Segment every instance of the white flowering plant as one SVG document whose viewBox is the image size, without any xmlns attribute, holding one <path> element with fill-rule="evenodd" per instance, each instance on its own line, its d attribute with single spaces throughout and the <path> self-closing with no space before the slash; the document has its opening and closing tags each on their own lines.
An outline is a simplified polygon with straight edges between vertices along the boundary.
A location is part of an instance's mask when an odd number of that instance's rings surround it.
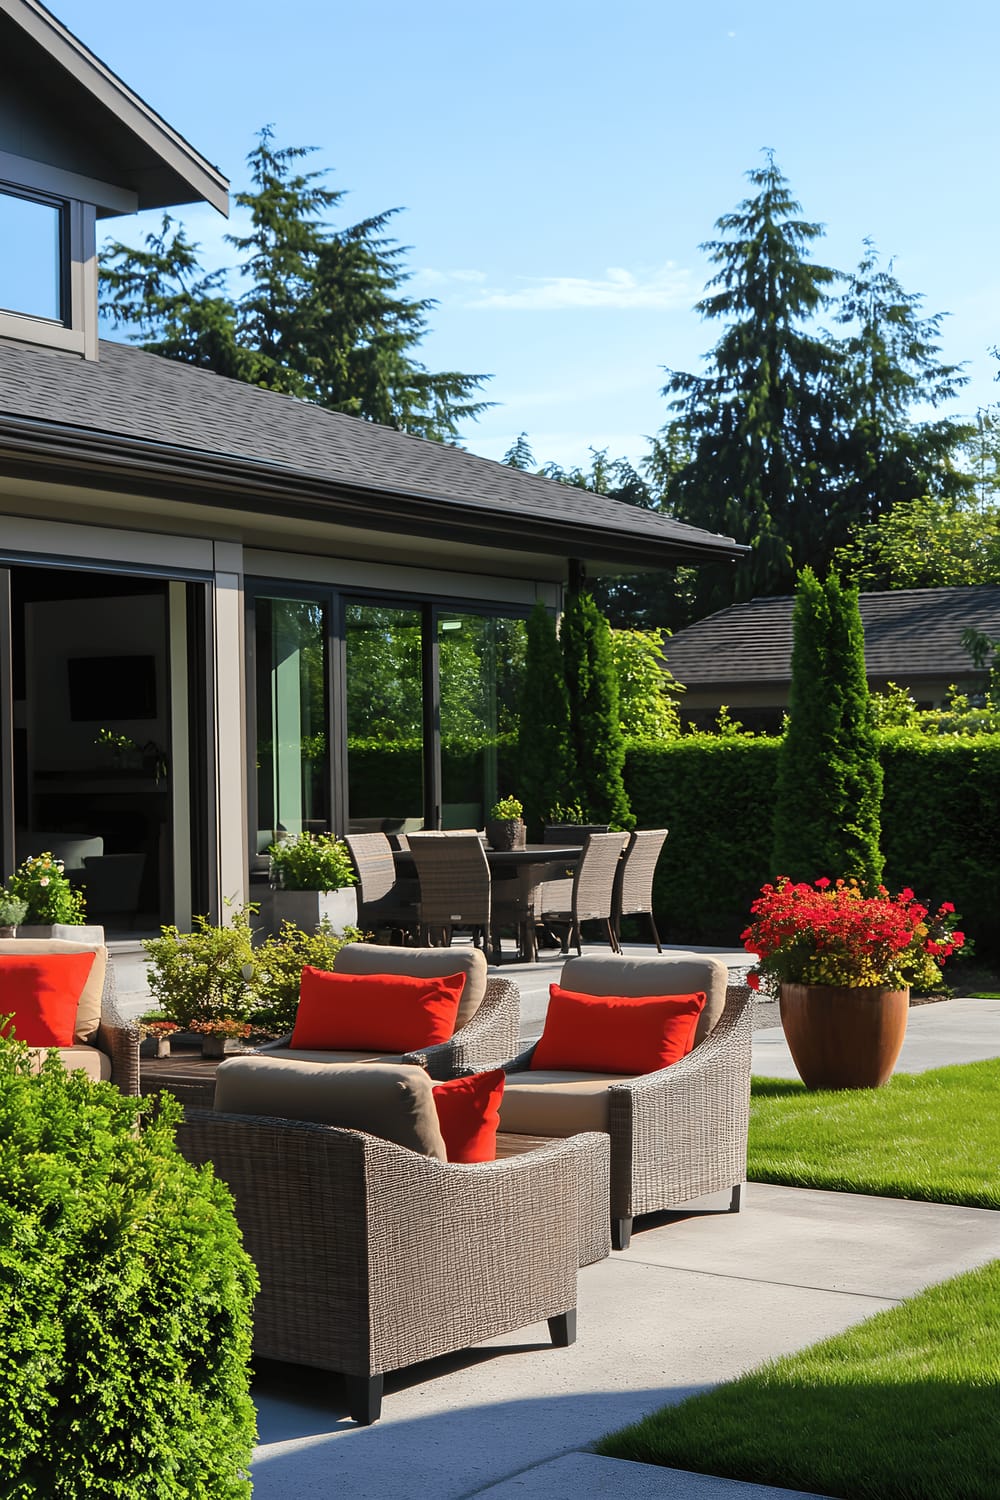
<svg viewBox="0 0 1000 1500">
<path fill-rule="evenodd" d="M 82 891 L 74 888 L 65 874 L 62 861 L 58 860 L 48 851 L 26 859 L 11 876 L 7 884 L 6 893 L 26 903 L 26 911 L 22 920 L 28 925 L 44 925 L 61 924 L 79 926 L 85 923 L 85 900 Z"/>
</svg>

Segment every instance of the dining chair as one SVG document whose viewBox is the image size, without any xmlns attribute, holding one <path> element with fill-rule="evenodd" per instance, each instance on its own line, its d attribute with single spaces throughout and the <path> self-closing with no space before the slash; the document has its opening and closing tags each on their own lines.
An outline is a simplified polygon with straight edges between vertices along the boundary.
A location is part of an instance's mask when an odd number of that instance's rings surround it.
<svg viewBox="0 0 1000 1500">
<path fill-rule="evenodd" d="M 418 923 L 418 890 L 416 881 L 397 878 L 392 848 L 388 836 L 380 832 L 346 834 L 345 839 L 358 879 L 358 925 L 365 931 L 387 928 L 405 935 L 415 929 Z"/>
<path fill-rule="evenodd" d="M 547 926 L 563 929 L 561 944 L 563 953 L 568 952 L 571 939 L 575 944 L 578 954 L 582 954 L 581 923 L 586 920 L 603 921 L 613 953 L 620 951 L 612 923 L 612 908 L 616 871 L 629 835 L 623 832 L 588 834 L 572 877 L 543 882 L 539 889 L 538 920 Z"/>
<path fill-rule="evenodd" d="M 422 942 L 450 946 L 454 927 L 471 928 L 474 942 L 488 952 L 492 943 L 491 876 L 483 843 L 477 832 L 415 832 L 409 836 L 409 850 L 416 868 L 420 891 L 418 909 Z"/>
<path fill-rule="evenodd" d="M 642 915 L 647 916 L 658 954 L 663 952 L 653 913 L 653 879 L 658 859 L 667 835 L 667 829 L 634 830 L 616 873 L 612 917 L 613 926 L 619 952 L 621 951 L 621 921 L 623 916 Z"/>
</svg>

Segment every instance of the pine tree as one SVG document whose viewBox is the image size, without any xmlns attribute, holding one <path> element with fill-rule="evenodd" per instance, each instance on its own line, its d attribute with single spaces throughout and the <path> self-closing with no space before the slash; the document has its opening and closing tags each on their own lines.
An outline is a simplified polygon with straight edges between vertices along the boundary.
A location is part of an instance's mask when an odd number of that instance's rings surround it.
<svg viewBox="0 0 1000 1500">
<path fill-rule="evenodd" d="M 711 370 L 703 376 L 673 371 L 664 390 L 683 425 L 692 455 L 667 484 L 667 506 L 678 519 L 750 544 L 753 552 L 733 569 L 701 568 L 697 582 L 697 606 L 702 613 L 754 595 L 788 592 L 797 568 L 826 558 L 821 517 L 828 502 L 832 464 L 828 440 L 836 428 L 833 386 L 837 355 L 828 342 L 808 331 L 807 323 L 826 307 L 838 272 L 808 260 L 809 246 L 822 235 L 822 226 L 805 220 L 770 152 L 764 166 L 746 174 L 757 193 L 716 223 L 722 237 L 703 246 L 719 269 L 708 286 L 718 289 L 697 304 L 705 318 L 727 320 L 726 329 L 709 357 Z"/>
<path fill-rule="evenodd" d="M 571 742 L 569 705 L 563 667 L 563 659 L 554 619 L 542 603 L 538 601 L 528 619 L 524 678 L 521 692 L 517 758 L 517 792 L 524 808 L 524 816 L 530 839 L 540 839 L 542 826 L 557 806 L 572 801 L 575 794 L 566 790 L 576 785 L 576 769 Z"/>
<path fill-rule="evenodd" d="M 854 876 L 876 885 L 881 878 L 880 821 L 882 774 L 874 730 L 865 669 L 863 632 L 856 589 L 844 587 L 834 573 L 822 584 L 808 567 L 799 576 L 793 610 L 793 645 L 789 719 L 779 755 L 773 854 L 774 873 L 800 881 Z"/>
<path fill-rule="evenodd" d="M 242 296 L 231 295 L 228 270 L 203 271 L 198 249 L 168 215 L 140 250 L 112 241 L 101 254 L 102 311 L 153 352 L 429 438 L 455 440 L 460 422 L 477 417 L 489 404 L 476 397 L 487 376 L 428 371 L 413 355 L 426 332 L 433 301 L 405 295 L 404 249 L 385 233 L 397 210 L 389 210 L 341 230 L 331 230 L 323 217 L 337 207 L 344 193 L 324 185 L 325 172 L 301 172 L 297 164 L 312 148 L 274 146 L 271 128 L 265 126 L 248 158 L 253 188 L 236 194 L 236 203 L 250 214 L 249 232 L 225 236 L 241 257 L 235 271 L 249 284 Z"/>
<path fill-rule="evenodd" d="M 625 753 L 619 710 L 617 677 L 613 659 L 609 626 L 589 594 L 575 591 L 570 597 L 562 619 L 560 635 L 570 715 L 571 732 L 577 767 L 576 794 L 571 800 L 564 795 L 560 801 L 578 801 L 588 821 L 609 823 L 613 828 L 626 829 L 635 826 L 623 780 Z"/>
</svg>

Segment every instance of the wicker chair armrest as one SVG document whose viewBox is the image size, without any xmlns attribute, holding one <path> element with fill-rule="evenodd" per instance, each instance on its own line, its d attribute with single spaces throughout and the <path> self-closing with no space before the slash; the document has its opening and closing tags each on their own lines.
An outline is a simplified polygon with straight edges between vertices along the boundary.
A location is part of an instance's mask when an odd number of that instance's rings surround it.
<svg viewBox="0 0 1000 1500">
<path fill-rule="evenodd" d="M 487 982 L 483 1000 L 469 1022 L 444 1043 L 412 1051 L 403 1056 L 403 1062 L 423 1067 L 432 1077 L 440 1079 L 452 1078 L 462 1073 L 476 1072 L 501 1066 L 517 1045 L 520 1017 L 520 992 L 516 982 L 492 976 Z"/>
<path fill-rule="evenodd" d="M 290 1047 L 292 1032 L 288 1032 L 261 1044 L 252 1050 L 255 1054 L 286 1050 Z"/>
<path fill-rule="evenodd" d="M 122 1093 L 136 1096 L 140 1095 L 140 1032 L 137 1023 L 126 1019 L 118 1008 L 116 976 L 113 959 L 108 954 L 101 1003 L 101 1018 L 96 1037 L 96 1047 L 111 1058 L 111 1080 Z"/>
<path fill-rule="evenodd" d="M 504 1071 L 508 1074 L 528 1070 L 537 1044 L 537 1039 L 503 1064 Z"/>
</svg>

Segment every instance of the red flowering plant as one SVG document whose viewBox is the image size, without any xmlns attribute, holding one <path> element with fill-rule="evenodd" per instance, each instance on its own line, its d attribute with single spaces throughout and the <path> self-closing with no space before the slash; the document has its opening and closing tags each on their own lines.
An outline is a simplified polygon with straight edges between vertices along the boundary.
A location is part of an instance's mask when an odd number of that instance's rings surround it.
<svg viewBox="0 0 1000 1500">
<path fill-rule="evenodd" d="M 774 884 L 765 884 L 751 907 L 752 922 L 740 936 L 747 951 L 758 958 L 747 979 L 750 988 L 774 990 L 782 982 L 885 989 L 932 988 L 941 981 L 941 964 L 965 943 L 965 935 L 954 926 L 958 919 L 952 904 L 945 901 L 933 915 L 908 887 L 893 897 L 882 885 L 871 895 L 859 881 L 819 879 L 812 884 L 794 883 L 784 875 Z"/>
</svg>

